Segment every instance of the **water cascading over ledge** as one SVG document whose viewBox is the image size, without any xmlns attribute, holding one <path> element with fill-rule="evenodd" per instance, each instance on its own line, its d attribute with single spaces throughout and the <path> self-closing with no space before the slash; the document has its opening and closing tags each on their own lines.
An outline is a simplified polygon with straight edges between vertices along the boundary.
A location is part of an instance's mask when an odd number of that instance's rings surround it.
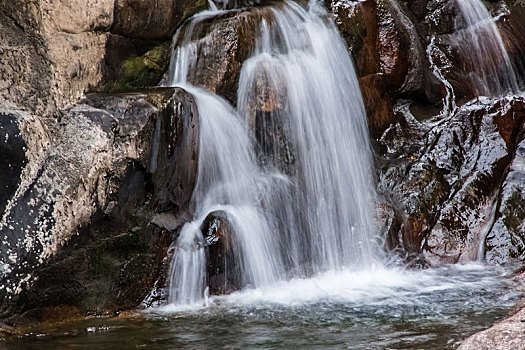
<svg viewBox="0 0 525 350">
<path fill-rule="evenodd" d="M 465 27 L 460 29 L 457 34 L 461 45 L 460 52 L 463 71 L 466 73 L 477 95 L 481 95 L 495 97 L 504 95 L 508 93 L 518 93 L 520 89 L 520 82 L 514 69 L 495 21 L 481 0 L 458 0 L 457 2 Z"/>
<path fill-rule="evenodd" d="M 237 112 L 220 96 L 191 85 L 201 55 L 207 51 L 202 39 L 194 40 L 192 32 L 213 13 L 207 12 L 196 16 L 173 40 L 180 45 L 174 50 L 166 85 L 181 86 L 195 96 L 200 116 L 200 145 L 198 177 L 192 199 L 195 210 L 192 221 L 184 225 L 175 244 L 171 269 L 169 302 L 177 304 L 199 303 L 208 284 L 213 291 L 229 291 L 246 287 L 264 287 L 292 277 L 304 277 L 329 270 L 344 269 L 368 269 L 380 261 L 372 223 L 374 195 L 370 148 L 364 108 L 352 61 L 339 34 L 323 8 L 314 0 L 306 8 L 293 2 L 276 5 L 257 21 L 255 50 L 243 64 L 239 80 Z M 223 256 L 220 266 L 210 272 L 209 257 Z M 221 246 L 217 249 L 217 240 L 221 240 Z M 228 228 L 216 229 L 219 224 Z"/>
</svg>

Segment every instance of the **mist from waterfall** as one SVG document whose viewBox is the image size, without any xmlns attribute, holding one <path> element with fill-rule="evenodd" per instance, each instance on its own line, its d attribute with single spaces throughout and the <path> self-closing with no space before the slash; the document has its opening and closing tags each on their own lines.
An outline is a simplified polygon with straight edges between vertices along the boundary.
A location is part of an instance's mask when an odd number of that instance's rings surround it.
<svg viewBox="0 0 525 350">
<path fill-rule="evenodd" d="M 372 221 L 374 196 L 371 153 L 365 112 L 354 67 L 342 38 L 322 7 L 313 1 L 307 9 L 293 2 L 288 2 L 271 9 L 272 17 L 261 21 L 255 49 L 251 58 L 244 62 L 239 83 L 237 112 L 222 98 L 212 93 L 189 85 L 188 78 L 197 61 L 197 43 L 191 39 L 191 32 L 199 20 L 210 13 L 198 16 L 185 29 L 185 34 L 177 33 L 173 41 L 179 43 L 173 52 L 170 68 L 165 85 L 183 87 L 195 97 L 200 117 L 200 147 L 198 176 L 192 199 L 196 208 L 193 221 L 184 225 L 175 244 L 170 276 L 169 302 L 176 304 L 193 304 L 201 302 L 206 285 L 206 243 L 200 228 L 209 213 L 220 212 L 227 217 L 236 258 L 235 270 L 240 274 L 242 288 L 268 286 L 293 277 L 306 277 L 326 271 L 346 269 L 363 270 L 381 263 Z M 260 101 L 269 98 L 262 110 L 258 105 Z"/>
<path fill-rule="evenodd" d="M 462 47 L 462 62 L 464 65 L 464 71 L 468 73 L 477 95 L 482 95 L 494 97 L 504 95 L 508 93 L 517 93 L 520 89 L 518 78 L 513 68 L 512 63 L 507 52 L 501 35 L 493 18 L 481 0 L 457 0 L 458 5 L 463 19 L 465 23 L 465 27 L 460 30 L 458 34 L 460 38 Z"/>
</svg>

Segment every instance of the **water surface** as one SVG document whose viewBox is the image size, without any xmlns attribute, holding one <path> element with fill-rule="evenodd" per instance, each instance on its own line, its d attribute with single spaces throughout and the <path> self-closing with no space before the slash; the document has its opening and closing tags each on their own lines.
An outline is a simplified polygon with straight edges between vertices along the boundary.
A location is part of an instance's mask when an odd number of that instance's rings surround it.
<svg viewBox="0 0 525 350">
<path fill-rule="evenodd" d="M 503 318 L 525 288 L 524 284 L 510 278 L 508 270 L 480 264 L 469 264 L 417 271 L 379 268 L 367 271 L 329 272 L 311 279 L 296 279 L 268 288 L 242 291 L 229 296 L 215 297 L 208 300 L 208 306 L 186 308 L 170 306 L 143 311 L 132 317 L 88 319 L 5 341 L 0 346 L 9 349 L 184 349 L 248 349 L 252 348 L 279 349 L 454 349 L 466 337 L 493 324 L 497 320 Z"/>
</svg>

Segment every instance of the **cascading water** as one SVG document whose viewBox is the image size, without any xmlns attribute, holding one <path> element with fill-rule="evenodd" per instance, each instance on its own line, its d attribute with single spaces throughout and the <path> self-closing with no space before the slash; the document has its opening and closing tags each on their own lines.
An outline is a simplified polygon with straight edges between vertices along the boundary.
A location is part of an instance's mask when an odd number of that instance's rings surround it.
<svg viewBox="0 0 525 350">
<path fill-rule="evenodd" d="M 481 0 L 458 0 L 457 2 L 466 26 L 459 33 L 463 49 L 462 62 L 464 62 L 464 71 L 468 73 L 470 77 L 478 95 L 493 96 L 499 96 L 509 93 L 515 93 L 519 92 L 519 82 L 507 52 L 502 38 L 494 19 L 484 5 Z"/>
<path fill-rule="evenodd" d="M 177 240 L 171 269 L 169 302 L 180 304 L 193 304 L 201 300 L 206 283 L 205 266 L 205 242 L 200 228 L 207 215 L 213 212 L 220 211 L 226 214 L 232 227 L 234 246 L 234 255 L 239 256 L 240 266 L 236 267 L 241 276 L 242 284 L 258 287 L 274 283 L 283 276 L 281 257 L 272 253 L 278 249 L 275 235 L 271 235 L 270 222 L 260 206 L 259 199 L 266 193 L 265 184 L 271 182 L 279 183 L 279 174 L 263 173 L 256 163 L 248 133 L 240 117 L 223 99 L 209 92 L 188 85 L 180 84 L 195 97 L 200 117 L 200 144 L 198 176 L 192 199 L 196 208 L 195 220 L 184 225 Z"/>
<path fill-rule="evenodd" d="M 206 285 L 205 258 L 205 243 L 200 227 L 210 213 L 220 211 L 226 214 L 232 230 L 234 251 L 239 265 L 234 270 L 241 274 L 242 286 L 260 287 L 273 284 L 282 279 L 345 268 L 366 269 L 378 261 L 371 222 L 374 193 L 372 184 L 371 155 L 364 108 L 352 61 L 339 34 L 322 7 L 313 1 L 307 9 L 291 1 L 271 9 L 272 17 L 262 21 L 253 56 L 243 64 L 238 91 L 238 109 L 243 118 L 219 96 L 187 84 L 187 79 L 197 60 L 196 44 L 190 40 L 195 23 L 189 25 L 180 46 L 174 51 L 166 85 L 183 87 L 195 96 L 200 116 L 200 146 L 198 179 L 192 200 L 196 208 L 195 219 L 184 226 L 176 243 L 171 269 L 169 302 L 177 304 L 191 304 L 201 300 Z M 271 96 L 263 113 L 256 107 L 261 98 L 261 88 Z M 289 162 L 287 171 L 278 160 L 284 149 Z M 269 136 L 251 138 L 249 133 Z M 180 41 L 179 32 L 173 42 Z"/>
<path fill-rule="evenodd" d="M 316 272 L 348 266 L 369 267 L 375 259 L 375 248 L 370 239 L 371 229 L 371 205 L 373 198 L 370 149 L 364 108 L 352 61 L 334 25 L 324 17 L 323 9 L 314 2 L 307 12 L 297 3 L 289 3 L 281 9 L 274 9 L 271 24 L 263 20 L 254 55 L 244 63 L 239 84 L 238 99 L 238 110 L 247 115 L 257 129 L 265 128 L 276 129 L 274 123 L 280 123 L 279 128 L 284 131 L 284 141 L 275 139 L 275 132 L 265 132 L 271 136 L 258 142 L 267 143 L 260 148 L 271 153 L 282 152 L 276 143 L 289 143 L 294 151 L 293 192 L 296 196 L 295 211 L 297 226 L 288 227 L 290 232 L 286 250 L 291 256 L 288 260 L 304 263 Z M 267 97 L 271 110 L 264 113 L 251 111 L 261 97 Z M 269 159 L 277 159 L 280 155 L 269 155 Z M 286 222 L 287 218 L 280 218 L 278 222 Z"/>
</svg>

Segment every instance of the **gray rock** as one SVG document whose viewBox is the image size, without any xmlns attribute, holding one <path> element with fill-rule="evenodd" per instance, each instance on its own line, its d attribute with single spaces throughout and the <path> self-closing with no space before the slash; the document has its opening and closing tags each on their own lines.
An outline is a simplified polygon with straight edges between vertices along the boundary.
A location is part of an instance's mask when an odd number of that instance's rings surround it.
<svg viewBox="0 0 525 350">
<path fill-rule="evenodd" d="M 197 114 L 192 97 L 183 90 L 167 88 L 139 94 L 111 95 L 91 95 L 77 104 L 62 111 L 57 121 L 46 130 L 39 130 L 38 118 L 26 115 L 18 127 L 27 146 L 25 154 L 28 162 L 22 171 L 18 186 L 7 204 L 0 223 L 1 246 L 0 251 L 0 317 L 16 315 L 32 309 L 34 318 L 36 310 L 68 306 L 77 308 L 80 313 L 99 313 L 137 307 L 158 281 L 167 275 L 166 254 L 171 241 L 171 231 L 150 224 L 156 215 L 168 212 L 175 216 L 187 215 L 196 168 L 191 156 L 195 142 L 193 119 Z M 173 173 L 165 171 L 179 166 L 181 171 Z M 20 319 L 11 318 L 7 322 L 17 325 Z M 0 129 L 3 138 L 12 129 Z M 47 145 L 40 150 L 36 145 L 40 143 Z M 184 173 L 184 161 L 189 164 Z"/>
<path fill-rule="evenodd" d="M 458 350 L 521 350 L 525 349 L 525 309 L 523 309 L 510 317 L 498 322 L 490 328 L 481 332 L 476 333 L 461 343 Z"/>
</svg>

